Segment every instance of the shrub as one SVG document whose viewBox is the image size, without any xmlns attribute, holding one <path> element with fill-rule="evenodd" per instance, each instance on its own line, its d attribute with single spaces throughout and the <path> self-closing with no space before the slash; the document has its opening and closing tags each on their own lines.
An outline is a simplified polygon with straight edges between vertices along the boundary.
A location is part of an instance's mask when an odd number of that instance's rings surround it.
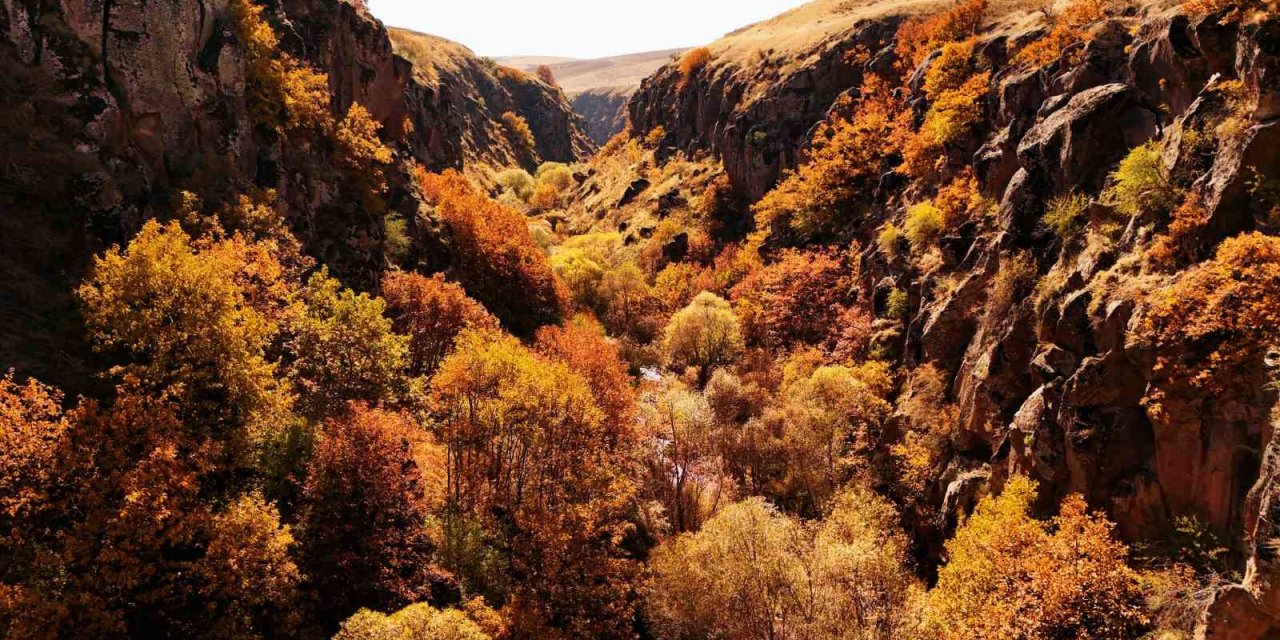
<svg viewBox="0 0 1280 640">
<path fill-rule="evenodd" d="M 539 65 L 536 70 L 536 74 L 539 80 L 550 87 L 557 87 L 558 83 L 550 66 L 546 65 Z"/>
<path fill-rule="evenodd" d="M 534 193 L 535 182 L 528 172 L 517 168 L 513 168 L 502 171 L 495 176 L 495 183 L 501 188 L 504 193 L 510 193 L 523 202 L 528 202 Z"/>
<path fill-rule="evenodd" d="M 908 209 L 904 225 L 905 235 L 915 250 L 922 251 L 937 240 L 944 228 L 945 223 L 943 213 L 930 202 L 924 202 L 912 206 Z"/>
<path fill-rule="evenodd" d="M 919 130 L 906 141 L 902 149 L 903 160 L 902 171 L 914 178 L 928 178 L 937 175 L 946 160 L 946 147 L 962 139 L 983 119 L 983 98 L 987 94 L 991 77 L 990 71 L 975 72 L 971 75 L 966 75 L 963 83 L 954 87 L 936 86 L 937 96 L 932 98 L 932 103 Z"/>
<path fill-rule="evenodd" d="M 509 141 L 518 153 L 531 156 L 536 153 L 536 139 L 527 121 L 524 117 L 508 110 L 502 114 L 501 120 Z"/>
<path fill-rule="evenodd" d="M 561 193 L 573 187 L 574 183 L 573 173 L 572 169 L 563 163 L 555 162 L 546 162 L 539 166 L 536 173 L 536 180 L 539 185 L 546 184 L 552 185 L 557 191 L 557 193 Z"/>
<path fill-rule="evenodd" d="M 680 75 L 680 79 L 677 87 L 677 91 L 684 91 L 688 86 L 694 75 L 701 71 L 710 62 L 712 55 L 710 50 L 705 47 L 698 47 L 687 52 L 680 58 L 678 69 Z"/>
<path fill-rule="evenodd" d="M 926 617 L 929 629 L 945 640 L 975 640 L 999 637 L 1053 638 L 1136 638 L 1148 629 L 1138 575 L 1126 565 L 1128 548 L 1111 537 L 1112 524 L 1101 515 L 1088 514 L 1084 500 L 1078 495 L 1069 496 L 1061 505 L 1060 514 L 1050 522 L 1037 521 L 1029 515 L 1036 491 L 1034 482 L 1018 475 L 1010 479 L 999 497 L 983 497 L 972 515 L 946 544 L 948 561 L 940 570 L 936 586 L 929 593 Z"/>
<path fill-rule="evenodd" d="M 883 255 L 890 259 L 893 259 L 899 256 L 905 239 L 900 228 L 891 222 L 887 222 L 877 236 L 877 245 Z"/>
<path fill-rule="evenodd" d="M 333 640 L 397 640 L 406 639 L 441 640 L 493 640 L 493 636 L 488 633 L 467 614 L 457 609 L 437 609 L 425 603 L 417 603 L 388 615 L 365 609 L 360 610 L 343 622 Z"/>
<path fill-rule="evenodd" d="M 278 37 L 262 16 L 263 8 L 250 0 L 233 0 L 228 6 L 236 36 L 244 47 L 246 96 L 250 115 L 256 124 L 287 134 L 326 132 L 332 125 L 333 120 L 329 110 L 328 77 L 324 74 L 316 72 L 280 50 Z"/>
<path fill-rule="evenodd" d="M 963 40 L 977 34 L 981 26 L 988 4 L 986 0 L 965 0 L 958 3 L 949 10 L 923 17 L 913 17 L 904 22 L 898 29 L 896 40 L 896 50 L 904 75 L 909 75 L 935 50 L 945 43 Z"/>
<path fill-rule="evenodd" d="M 1150 306 L 1138 327 L 1137 336 L 1154 350 L 1157 379 L 1153 381 L 1145 402 L 1150 412 L 1157 416 L 1165 415 L 1169 401 L 1212 397 L 1230 390 L 1243 391 L 1249 387 L 1249 373 L 1261 366 L 1266 350 L 1280 338 L 1280 239 L 1255 232 L 1229 239 L 1222 243 L 1213 259 L 1181 273 L 1172 285 L 1152 293 Z"/>
<path fill-rule="evenodd" d="M 1106 17 L 1103 3 L 1099 0 L 1072 0 L 1061 16 L 1054 18 L 1052 28 L 1045 36 L 1028 44 L 1014 56 L 1013 63 L 1033 68 L 1043 67 L 1058 60 L 1064 51 L 1077 43 L 1087 42 L 1092 38 L 1092 34 L 1084 28 Z M 1071 60 L 1065 61 L 1070 65 L 1080 64 L 1079 55 L 1084 50 L 1081 46 Z"/>
<path fill-rule="evenodd" d="M 666 131 L 663 126 L 659 125 L 650 130 L 645 139 L 646 146 L 652 148 L 656 148 L 666 136 Z"/>
<path fill-rule="evenodd" d="M 679 371 L 686 367 L 696 367 L 699 371 L 699 380 L 705 383 L 714 367 L 731 364 L 745 349 L 738 319 L 727 301 L 711 293 L 703 291 L 688 306 L 673 315 L 665 330 L 664 339 L 664 348 L 671 366 Z"/>
<path fill-rule="evenodd" d="M 1150 141 L 1132 149 L 1110 176 L 1112 184 L 1107 193 L 1114 200 L 1119 211 L 1129 216 L 1165 212 L 1171 205 L 1171 188 L 1161 154 L 1160 144 L 1156 141 Z"/>
<path fill-rule="evenodd" d="M 886 301 L 886 313 L 888 317 L 900 320 L 906 320 L 910 312 L 910 304 L 909 297 L 906 291 L 900 288 L 895 288 L 890 291 Z"/>
<path fill-rule="evenodd" d="M 808 235 L 830 231 L 846 218 L 857 202 L 871 192 L 887 169 L 886 163 L 899 150 L 903 135 L 909 131 L 911 114 L 882 79 L 872 76 L 864 81 L 861 100 L 837 106 L 828 120 L 816 127 L 806 160 L 754 206 L 757 231 L 767 234 L 776 220 L 784 220 L 796 231 Z"/>
<path fill-rule="evenodd" d="M 1085 216 L 1092 201 L 1087 196 L 1073 192 L 1069 194 L 1057 196 L 1050 200 L 1046 208 L 1046 212 L 1042 219 L 1044 223 L 1060 240 L 1065 241 L 1075 237 L 1086 221 Z"/>
</svg>

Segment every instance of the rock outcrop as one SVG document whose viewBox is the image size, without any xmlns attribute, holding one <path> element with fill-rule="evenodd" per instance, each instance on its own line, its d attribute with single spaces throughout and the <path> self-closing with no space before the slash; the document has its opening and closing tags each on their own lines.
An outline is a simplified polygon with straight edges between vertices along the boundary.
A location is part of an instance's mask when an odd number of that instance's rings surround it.
<svg viewBox="0 0 1280 640">
<path fill-rule="evenodd" d="M 246 107 L 244 45 L 236 40 L 226 0 L 163 2 L 140 0 L 91 2 L 4 0 L 0 4 L 0 103 L 10 121 L 0 132 L 0 314 L 0 360 L 75 392 L 90 384 L 71 293 L 93 253 L 128 238 L 144 220 L 173 211 L 179 190 L 189 190 L 215 199 L 257 187 L 280 188 L 285 213 L 308 248 L 356 286 L 380 266 L 361 263 L 381 260 L 382 219 L 335 219 L 323 212 L 334 190 L 298 172 L 282 174 L 283 151 L 277 138 L 255 128 Z M 413 220 L 419 212 L 409 171 L 416 162 L 434 170 L 480 163 L 498 165 L 584 159 L 594 147 L 562 93 L 516 71 L 488 68 L 468 52 L 465 65 L 477 75 L 443 73 L 424 79 L 422 58 L 413 63 L 398 51 L 386 29 L 359 4 L 340 0 L 283 0 L 267 7 L 266 17 L 280 36 L 282 49 L 328 75 L 333 113 L 340 118 L 355 101 L 367 107 L 381 127 L 381 137 L 397 154 L 386 197 L 390 210 Z M 537 145 L 522 156 L 499 142 L 506 110 L 526 118 Z"/>
</svg>

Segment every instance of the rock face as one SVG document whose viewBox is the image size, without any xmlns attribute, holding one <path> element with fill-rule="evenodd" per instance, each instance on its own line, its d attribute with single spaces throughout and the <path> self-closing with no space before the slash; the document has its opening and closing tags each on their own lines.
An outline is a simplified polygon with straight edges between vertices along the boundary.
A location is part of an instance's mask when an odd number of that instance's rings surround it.
<svg viewBox="0 0 1280 640">
<path fill-rule="evenodd" d="M 610 138 L 626 129 L 628 122 L 627 105 L 633 90 L 626 88 L 602 88 L 585 90 L 571 95 L 571 103 L 574 110 L 583 118 L 587 133 L 596 145 L 603 146 Z"/>
<path fill-rule="evenodd" d="M 328 258 L 335 251 L 350 267 L 351 283 L 361 285 L 362 261 L 383 259 L 375 248 L 382 233 L 381 220 L 346 221 L 339 231 L 324 227 L 322 208 L 331 191 L 326 184 L 299 184 L 294 176 L 280 176 L 282 150 L 277 140 L 255 129 L 246 112 L 243 50 L 228 21 L 227 0 L 158 2 L 154 0 L 105 0 L 101 2 L 2 0 L 0 8 L 0 111 L 15 120 L 0 128 L 0 296 L 0 362 L 24 369 L 74 392 L 90 384 L 70 293 L 94 253 L 129 236 L 143 221 L 171 210 L 179 189 L 217 196 L 258 186 L 280 188 L 290 217 L 311 253 Z M 582 159 L 594 148 L 562 93 L 520 74 L 485 70 L 489 82 L 478 91 L 468 75 L 443 73 L 424 82 L 420 67 L 398 54 L 386 29 L 359 4 L 337 0 L 284 0 L 267 6 L 266 16 L 281 36 L 281 47 L 328 75 L 334 115 L 341 116 L 354 101 L 365 105 L 382 127 L 381 135 L 397 154 L 387 199 L 391 209 L 409 217 L 417 214 L 409 169 L 414 161 L 434 170 L 482 162 L 496 165 Z M 499 119 L 506 110 L 524 116 L 538 141 L 535 149 L 519 158 L 508 146 L 488 142 L 503 129 Z M 475 107 L 482 97 L 490 108 Z"/>
<path fill-rule="evenodd" d="M 410 93 L 406 100 L 417 107 L 411 111 L 413 126 L 410 143 L 426 161 L 436 164 L 445 159 L 445 166 L 459 166 L 463 163 L 483 163 L 498 167 L 521 165 L 532 168 L 542 161 L 574 162 L 585 159 L 596 147 L 584 131 L 584 124 L 560 90 L 545 84 L 528 74 L 483 60 L 461 45 L 436 37 L 401 29 L 392 29 L 389 34 L 397 55 L 412 63 Z M 504 127 L 502 117 L 507 111 L 526 119 L 537 144 L 532 151 L 519 148 L 519 144 Z"/>
<path fill-rule="evenodd" d="M 892 42 L 898 26 L 907 16 L 929 14 L 939 6 L 926 0 L 909 0 L 893 3 L 858 3 L 841 0 L 814 0 L 796 9 L 767 21 L 738 30 L 709 45 L 710 62 L 685 79 L 678 63 L 669 64 L 644 81 L 628 107 L 633 132 L 647 133 L 660 125 L 668 135 L 663 144 L 695 155 L 704 153 L 721 160 L 737 195 L 749 200 L 760 199 L 776 182 L 784 171 L 797 166 L 814 125 L 823 119 L 837 97 L 856 91 L 866 73 L 872 72 L 888 76 L 895 72 Z M 1000 11 L 1021 11 L 1011 4 L 1001 6 Z"/>
</svg>

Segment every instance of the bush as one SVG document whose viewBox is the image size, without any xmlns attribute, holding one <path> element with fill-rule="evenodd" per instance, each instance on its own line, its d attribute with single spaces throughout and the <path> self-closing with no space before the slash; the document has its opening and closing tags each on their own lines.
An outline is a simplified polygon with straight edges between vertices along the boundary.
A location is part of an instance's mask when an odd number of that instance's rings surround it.
<svg viewBox="0 0 1280 640">
<path fill-rule="evenodd" d="M 1172 285 L 1152 293 L 1149 309 L 1138 328 L 1137 338 L 1154 349 L 1157 378 L 1153 382 L 1144 403 L 1155 417 L 1180 408 L 1171 401 L 1210 398 L 1232 390 L 1244 392 L 1250 387 L 1250 374 L 1262 366 L 1266 350 L 1280 338 L 1280 239 L 1255 232 L 1223 241 L 1213 259 L 1181 273 Z M 1194 415 L 1195 407 L 1183 407 Z"/>
<path fill-rule="evenodd" d="M 977 34 L 982 24 L 987 7 L 987 0 L 966 0 L 958 3 L 949 10 L 928 16 L 910 18 L 899 27 L 896 38 L 896 50 L 903 75 L 909 75 L 935 50 L 946 43 L 963 40 Z"/>
<path fill-rule="evenodd" d="M 509 140 L 518 153 L 532 156 L 536 152 L 536 139 L 525 118 L 511 111 L 502 113 L 501 120 Z"/>
<path fill-rule="evenodd" d="M 910 312 L 910 304 L 909 297 L 906 291 L 900 288 L 894 288 L 890 292 L 887 298 L 886 305 L 886 313 L 888 317 L 900 320 L 906 320 Z"/>
<path fill-rule="evenodd" d="M 696 367 L 699 371 L 699 380 L 705 383 L 714 367 L 730 364 L 745 350 L 739 322 L 728 302 L 712 293 L 702 292 L 690 304 L 672 317 L 665 330 L 664 347 L 669 362 L 676 371 L 681 371 L 686 367 Z"/>
<path fill-rule="evenodd" d="M 703 69 L 710 62 L 712 55 L 710 50 L 706 47 L 699 47 L 686 52 L 680 59 L 678 68 L 680 76 L 677 90 L 682 91 L 687 87 L 693 76 Z"/>
<path fill-rule="evenodd" d="M 1043 37 L 1028 44 L 1014 56 L 1013 63 L 1033 68 L 1039 68 L 1057 61 L 1065 50 L 1080 42 L 1087 42 L 1093 36 L 1084 28 L 1106 17 L 1103 4 L 1100 0 L 1073 0 L 1060 17 L 1055 17 L 1051 30 Z M 1066 64 L 1075 65 L 1080 62 L 1079 57 L 1084 47 L 1078 47 L 1075 54 Z"/>
<path fill-rule="evenodd" d="M 1171 189 L 1158 141 L 1150 141 L 1131 150 L 1110 176 L 1112 184 L 1107 193 L 1114 200 L 1119 211 L 1130 216 L 1163 212 L 1168 210 L 1173 203 Z"/>
<path fill-rule="evenodd" d="M 528 202 L 534 193 L 535 182 L 528 172 L 517 168 L 512 168 L 503 171 L 495 176 L 495 182 L 502 190 L 504 194 L 510 193 L 523 202 Z"/>
<path fill-rule="evenodd" d="M 929 593 L 926 617 L 929 629 L 945 640 L 981 640 L 1000 637 L 1037 638 L 1131 638 L 1140 636 L 1150 627 L 1143 610 L 1143 596 L 1138 575 L 1126 565 L 1128 548 L 1111 537 L 1112 524 L 1101 515 L 1089 514 L 1083 497 L 1071 495 L 1061 505 L 1060 514 L 1050 522 L 1037 521 L 1029 515 L 1037 491 L 1034 482 L 1017 475 L 1009 480 L 1000 496 L 982 498 L 972 515 L 946 544 L 948 562 L 939 572 L 937 584 Z"/>
<path fill-rule="evenodd" d="M 1060 240 L 1065 241 L 1075 237 L 1082 228 L 1086 221 L 1084 217 L 1092 201 L 1086 195 L 1074 193 L 1055 197 L 1049 201 L 1045 214 L 1042 219 L 1044 223 Z"/>
<path fill-rule="evenodd" d="M 900 150 L 903 136 L 910 128 L 911 114 L 883 80 L 873 76 L 866 79 L 862 88 L 862 98 L 856 102 L 839 104 L 828 120 L 816 127 L 806 160 L 754 206 L 757 232 L 768 234 L 775 220 L 786 221 L 792 229 L 808 236 L 831 231 L 853 211 L 857 202 L 871 193 L 886 170 L 889 159 Z"/>
<path fill-rule="evenodd" d="M 877 244 L 882 254 L 890 259 L 894 259 L 900 255 L 903 243 L 905 239 L 900 228 L 891 222 L 888 221 L 877 236 Z"/>
<path fill-rule="evenodd" d="M 944 228 L 944 217 L 942 211 L 930 202 L 924 202 L 912 206 L 908 210 L 904 225 L 905 235 L 915 250 L 922 251 L 936 241 Z"/>
</svg>

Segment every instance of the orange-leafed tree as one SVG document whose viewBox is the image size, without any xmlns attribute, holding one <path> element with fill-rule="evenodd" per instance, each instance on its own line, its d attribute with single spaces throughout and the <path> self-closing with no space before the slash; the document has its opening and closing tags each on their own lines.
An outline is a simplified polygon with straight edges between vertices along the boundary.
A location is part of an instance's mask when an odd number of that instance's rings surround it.
<svg viewBox="0 0 1280 640">
<path fill-rule="evenodd" d="M 433 543 L 425 526 L 429 515 L 425 479 L 413 452 L 426 435 L 419 425 L 406 415 L 355 405 L 348 417 L 327 422 L 309 468 L 298 533 L 301 564 L 307 575 L 307 584 L 323 605 L 320 613 L 325 624 L 334 625 L 363 607 L 390 611 L 440 595 L 448 580 L 432 564 Z"/>
<path fill-rule="evenodd" d="M 58 511 L 54 532 L 22 541 L 39 565 L 25 576 L 9 622 L 8 638 L 177 636 L 219 638 L 251 637 L 270 632 L 289 633 L 295 606 L 296 570 L 288 556 L 289 538 L 272 509 L 254 502 L 252 518 L 238 509 L 244 505 L 228 487 L 226 448 L 233 445 L 222 436 L 180 419 L 171 401 L 147 397 L 126 383 L 108 408 L 88 401 L 67 415 L 67 430 L 57 447 L 57 489 L 49 494 L 50 506 Z M 233 506 L 219 513 L 213 505 L 224 500 Z"/>
<path fill-rule="evenodd" d="M 633 443 L 636 411 L 635 396 L 626 363 L 622 360 L 617 345 L 605 336 L 601 326 L 587 318 L 578 318 L 564 326 L 544 327 L 537 334 L 536 349 L 543 354 L 566 364 L 585 379 L 591 389 L 597 404 L 604 414 L 608 429 L 614 432 L 610 439 L 610 446 L 615 449 L 630 447 Z"/>
<path fill-rule="evenodd" d="M 1172 411 L 1174 418 L 1198 415 L 1196 401 L 1216 396 L 1227 391 L 1247 392 L 1250 378 L 1256 380 L 1268 347 L 1280 340 L 1280 243 L 1280 239 L 1255 232 L 1228 239 L 1221 244 L 1214 258 L 1181 273 L 1172 285 L 1153 293 L 1134 340 L 1153 349 L 1155 357 L 1154 377 L 1145 401 L 1148 411 L 1158 416 Z"/>
<path fill-rule="evenodd" d="M 523 215 L 494 201 L 478 190 L 462 175 L 453 171 L 433 175 L 424 171 L 419 173 L 419 181 L 426 200 L 433 206 L 448 227 L 453 243 L 451 276 L 507 326 L 518 334 L 531 336 L 538 326 L 556 323 L 568 306 L 568 294 L 530 233 Z"/>
<path fill-rule="evenodd" d="M 624 518 L 635 491 L 623 470 L 624 456 L 588 381 L 563 362 L 533 352 L 511 336 L 469 330 L 460 337 L 456 351 L 444 361 L 432 382 L 432 402 L 449 460 L 449 519 L 444 550 L 453 563 L 445 565 L 465 576 L 478 576 L 471 586 L 493 601 L 506 604 L 514 611 L 516 637 L 549 637 L 551 627 L 571 637 L 629 638 L 635 564 L 622 556 L 618 546 L 627 529 Z M 543 341 L 547 348 L 577 360 L 580 350 L 551 337 Z M 496 560 L 502 563 L 502 583 L 487 581 L 478 566 Z M 478 548 L 462 536 L 478 527 L 487 533 Z M 589 374 L 602 389 L 615 385 L 595 370 Z"/>
<path fill-rule="evenodd" d="M 417 376 L 431 376 L 452 349 L 459 334 L 466 329 L 497 329 L 497 320 L 479 303 L 469 297 L 461 286 L 446 280 L 441 273 L 430 277 L 399 271 L 390 271 L 383 277 L 382 294 L 387 303 L 396 331 L 409 337 L 409 357 L 411 374 Z"/>
<path fill-rule="evenodd" d="M 753 310 L 748 333 L 760 343 L 781 347 L 797 343 L 834 348 L 841 337 L 841 317 L 856 300 L 856 273 L 849 263 L 851 256 L 856 257 L 857 250 L 844 253 L 831 248 L 805 250 L 788 249 L 781 252 L 775 261 L 745 279 L 732 290 L 734 304 Z"/>
<path fill-rule="evenodd" d="M 885 164 L 900 150 L 911 123 L 911 114 L 885 81 L 877 76 L 870 76 L 863 82 L 861 99 L 846 100 L 837 105 L 828 119 L 815 128 L 805 162 L 787 176 L 754 207 L 758 232 L 767 234 L 776 222 L 785 223 L 801 234 L 810 235 L 831 231 L 837 223 L 847 220 L 859 199 L 872 192 L 879 179 L 890 168 Z"/>
<path fill-rule="evenodd" d="M 896 50 L 904 75 L 909 75 L 935 50 L 947 43 L 964 40 L 978 33 L 984 19 L 988 5 L 987 0 L 962 0 L 946 11 L 909 19 L 900 26 L 897 33 Z"/>
</svg>

